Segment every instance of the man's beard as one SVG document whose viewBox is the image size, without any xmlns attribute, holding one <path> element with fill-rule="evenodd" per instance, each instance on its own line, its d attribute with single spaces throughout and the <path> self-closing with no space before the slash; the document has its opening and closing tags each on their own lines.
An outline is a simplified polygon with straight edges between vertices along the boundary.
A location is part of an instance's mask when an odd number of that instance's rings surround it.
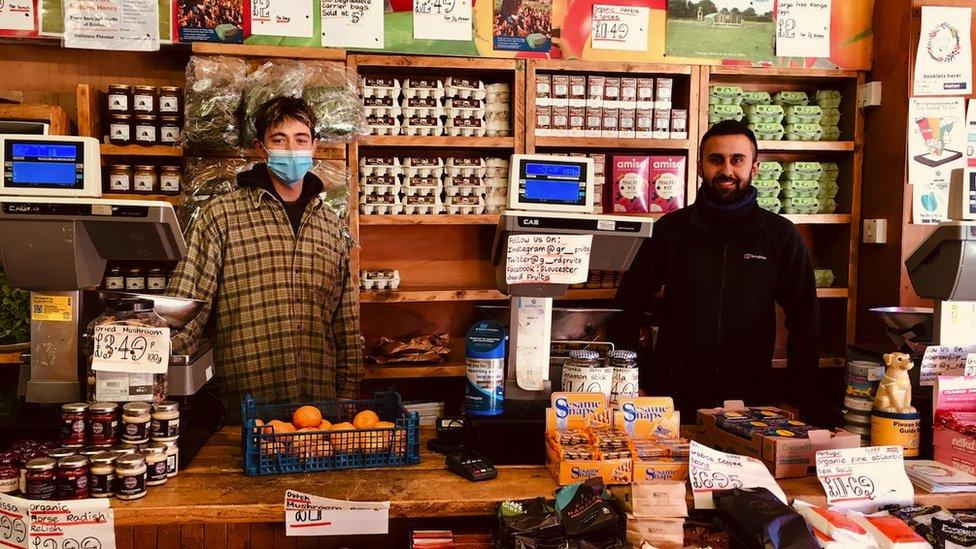
<svg viewBox="0 0 976 549">
<path fill-rule="evenodd" d="M 736 202 L 745 196 L 751 179 L 742 180 L 736 177 L 729 177 L 724 175 L 720 175 L 713 178 L 705 187 L 709 199 L 719 204 L 731 204 Z M 727 184 L 732 182 L 732 186 Z"/>
</svg>

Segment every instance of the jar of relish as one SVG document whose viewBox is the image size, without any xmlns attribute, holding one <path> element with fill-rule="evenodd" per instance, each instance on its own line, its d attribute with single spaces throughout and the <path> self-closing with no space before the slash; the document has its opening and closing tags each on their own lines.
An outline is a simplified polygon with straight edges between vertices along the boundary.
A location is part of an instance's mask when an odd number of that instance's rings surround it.
<svg viewBox="0 0 976 549">
<path fill-rule="evenodd" d="M 57 497 L 58 485 L 56 468 L 58 463 L 54 459 L 48 458 L 39 458 L 29 461 L 26 465 L 26 495 L 28 499 L 35 500 L 52 500 Z"/>
<path fill-rule="evenodd" d="M 89 407 L 89 443 L 94 446 L 110 446 L 118 441 L 119 433 L 119 412 L 117 403 L 107 402 L 94 402 Z"/>
<path fill-rule="evenodd" d="M 89 406 L 85 403 L 70 403 L 62 405 L 61 411 L 61 443 L 64 445 L 83 445 L 85 441 L 86 425 L 86 413 Z"/>
<path fill-rule="evenodd" d="M 59 498 L 65 500 L 84 499 L 89 497 L 89 459 L 80 455 L 76 455 L 61 459 L 58 463 L 58 490 Z"/>
</svg>

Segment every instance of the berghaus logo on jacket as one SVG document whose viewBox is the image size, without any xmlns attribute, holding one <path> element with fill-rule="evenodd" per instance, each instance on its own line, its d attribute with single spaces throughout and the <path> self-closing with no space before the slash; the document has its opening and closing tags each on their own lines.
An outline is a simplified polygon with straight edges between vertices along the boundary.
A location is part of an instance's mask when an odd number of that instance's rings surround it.
<svg viewBox="0 0 976 549">
<path fill-rule="evenodd" d="M 748 260 L 760 260 L 765 261 L 769 259 L 765 256 L 756 254 L 748 253 L 743 254 L 743 259 Z"/>
</svg>

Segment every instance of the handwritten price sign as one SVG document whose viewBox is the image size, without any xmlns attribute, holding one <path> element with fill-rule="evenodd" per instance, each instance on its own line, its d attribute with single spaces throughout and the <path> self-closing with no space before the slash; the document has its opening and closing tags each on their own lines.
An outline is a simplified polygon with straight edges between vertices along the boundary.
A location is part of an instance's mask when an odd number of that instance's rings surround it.
<svg viewBox="0 0 976 549">
<path fill-rule="evenodd" d="M 321 536 L 387 534 L 389 521 L 389 502 L 357 502 L 324 498 L 287 489 L 285 496 L 285 520 L 287 536 Z"/>
<path fill-rule="evenodd" d="M 766 488 L 786 504 L 787 499 L 785 494 L 762 462 L 754 458 L 724 453 L 692 441 L 690 451 L 690 479 L 696 509 L 715 509 L 711 492 L 736 488 Z"/>
<path fill-rule="evenodd" d="M 593 9 L 591 39 L 591 45 L 593 49 L 603 49 L 633 51 L 646 51 L 648 47 L 648 33 L 650 9 L 645 7 L 608 5 L 594 4 Z"/>
<path fill-rule="evenodd" d="M 743 483 L 736 474 L 727 474 L 717 471 L 696 471 L 696 477 L 692 484 L 708 490 L 724 490 L 743 487 Z"/>
<path fill-rule="evenodd" d="M 135 373 L 166 373 L 168 369 L 170 350 L 170 329 L 165 327 L 161 328 L 110 324 L 95 327 L 93 338 L 93 361 L 92 368 L 97 371 L 105 371 Z"/>
<path fill-rule="evenodd" d="M 472 0 L 414 0 L 413 21 L 414 39 L 447 40 L 455 40 L 468 41 L 472 39 Z"/>
<path fill-rule="evenodd" d="M 897 446 L 859 448 L 821 450 L 816 453 L 817 474 L 826 494 L 828 505 L 866 512 L 890 503 L 904 504 L 914 502 L 914 490 L 904 468 L 902 448 Z"/>
</svg>

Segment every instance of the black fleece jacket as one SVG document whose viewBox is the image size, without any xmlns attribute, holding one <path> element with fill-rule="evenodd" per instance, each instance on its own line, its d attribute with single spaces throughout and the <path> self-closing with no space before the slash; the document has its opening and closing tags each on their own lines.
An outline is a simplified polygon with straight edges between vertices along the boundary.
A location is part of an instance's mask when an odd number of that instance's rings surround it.
<svg viewBox="0 0 976 549">
<path fill-rule="evenodd" d="M 811 408 L 820 342 L 820 319 L 811 258 L 796 228 L 787 219 L 757 207 L 753 189 L 746 199 L 735 207 L 723 209 L 708 201 L 700 188 L 697 203 L 665 216 L 655 223 L 651 238 L 643 244 L 617 294 L 618 305 L 625 310 L 622 326 L 636 326 L 639 318 L 651 310 L 655 295 L 663 288 L 663 299 L 656 309 L 659 331 L 652 359 L 641 366 L 641 387 L 650 395 L 672 395 L 686 421 L 693 420 L 697 408 L 718 406 L 726 399 L 742 399 L 751 405 L 788 403 L 808 412 Z M 774 371 L 771 366 L 776 334 L 776 303 L 783 307 L 788 335 L 788 371 Z M 636 344 L 636 332 L 624 329 L 620 339 L 631 348 Z"/>
</svg>

